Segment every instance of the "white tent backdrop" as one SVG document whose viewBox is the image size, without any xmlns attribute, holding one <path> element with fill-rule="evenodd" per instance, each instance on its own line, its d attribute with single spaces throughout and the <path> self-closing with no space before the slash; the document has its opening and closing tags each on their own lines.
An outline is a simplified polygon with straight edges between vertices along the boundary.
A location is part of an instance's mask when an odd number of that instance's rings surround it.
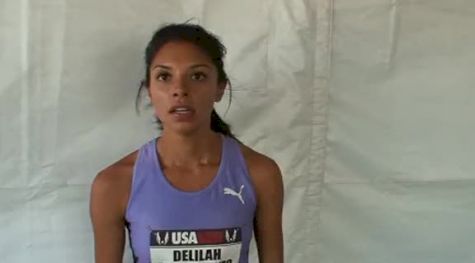
<svg viewBox="0 0 475 263">
<path fill-rule="evenodd" d="M 158 134 L 152 122 L 152 111 L 144 109 L 139 117 L 134 112 L 134 99 L 144 68 L 142 61 L 144 46 L 154 31 L 164 22 L 183 22 L 191 18 L 221 37 L 228 49 L 226 67 L 233 83 L 233 101 L 225 119 L 232 124 L 235 132 L 245 143 L 275 159 L 283 171 L 285 187 L 284 228 L 286 262 L 353 263 L 418 263 L 475 262 L 475 132 L 475 0 L 261 0 L 177 0 L 171 1 L 81 0 L 0 0 L 0 262 L 93 262 L 93 240 L 88 211 L 90 183 L 98 171 Z M 228 105 L 226 98 L 217 108 L 223 114 Z M 123 262 L 132 262 L 128 251 Z"/>
</svg>

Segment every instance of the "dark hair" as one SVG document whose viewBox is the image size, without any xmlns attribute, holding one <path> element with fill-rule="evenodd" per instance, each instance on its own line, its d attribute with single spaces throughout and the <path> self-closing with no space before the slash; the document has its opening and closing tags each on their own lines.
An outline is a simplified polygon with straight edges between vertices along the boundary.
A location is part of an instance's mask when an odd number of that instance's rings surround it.
<svg viewBox="0 0 475 263">
<path fill-rule="evenodd" d="M 143 88 L 149 88 L 150 78 L 150 70 L 151 64 L 155 56 L 164 44 L 173 41 L 185 41 L 194 44 L 210 57 L 217 70 L 219 83 L 226 83 L 229 87 L 231 91 L 231 83 L 224 69 L 223 59 L 226 53 L 226 49 L 225 47 L 216 36 L 209 32 L 199 25 L 195 24 L 190 24 L 185 22 L 180 24 L 168 24 L 158 29 L 155 33 L 145 49 L 145 78 L 141 81 L 136 100 L 136 110 L 138 111 L 138 106 Z M 211 128 L 212 130 L 235 138 L 231 131 L 230 125 L 223 121 L 214 108 L 211 114 Z M 162 122 L 157 116 L 156 121 L 160 130 L 163 129 Z M 231 102 L 231 94 L 230 92 L 229 103 Z"/>
</svg>

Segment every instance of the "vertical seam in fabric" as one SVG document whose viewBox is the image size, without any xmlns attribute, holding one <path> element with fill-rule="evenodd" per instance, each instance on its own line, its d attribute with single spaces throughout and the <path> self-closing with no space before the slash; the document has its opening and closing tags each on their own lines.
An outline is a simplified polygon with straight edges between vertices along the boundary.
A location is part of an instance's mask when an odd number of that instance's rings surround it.
<svg viewBox="0 0 475 263">
<path fill-rule="evenodd" d="M 29 105 L 30 101 L 29 94 L 29 84 L 30 79 L 28 78 L 29 62 L 29 25 L 30 21 L 29 16 L 29 0 L 21 0 L 21 34 L 20 38 L 21 54 L 21 73 L 23 76 L 21 79 L 21 98 L 20 102 L 21 108 L 21 128 L 20 132 L 21 140 L 21 156 L 20 165 L 21 177 L 26 179 L 25 185 L 29 185 L 30 176 L 29 173 L 29 123 L 30 109 Z M 31 251 L 33 236 L 33 225 L 30 218 L 34 218 L 34 214 L 32 212 L 32 205 L 30 201 L 32 199 L 29 195 L 26 204 L 27 210 L 26 212 L 28 220 L 28 229 L 26 234 L 28 238 L 25 245 L 27 249 L 25 251 L 31 258 Z"/>
<path fill-rule="evenodd" d="M 313 111 L 311 147 L 311 170 L 316 172 L 310 175 L 313 179 L 309 189 L 311 192 L 308 198 L 312 203 L 308 206 L 316 209 L 309 209 L 309 213 L 315 213 L 307 215 L 315 222 L 314 233 L 310 236 L 316 236 L 319 231 L 323 188 L 324 181 L 326 173 L 326 162 L 328 122 L 329 82 L 331 75 L 332 48 L 333 36 L 333 0 L 316 0 L 315 11 L 315 19 L 316 25 L 315 42 L 314 81 L 312 97 Z M 310 242 L 309 245 L 313 247 L 317 245 L 316 255 L 318 256 L 320 252 L 318 239 Z M 317 105 L 317 97 L 321 96 L 322 101 L 322 105 Z M 322 137 L 317 138 L 318 134 Z"/>
</svg>

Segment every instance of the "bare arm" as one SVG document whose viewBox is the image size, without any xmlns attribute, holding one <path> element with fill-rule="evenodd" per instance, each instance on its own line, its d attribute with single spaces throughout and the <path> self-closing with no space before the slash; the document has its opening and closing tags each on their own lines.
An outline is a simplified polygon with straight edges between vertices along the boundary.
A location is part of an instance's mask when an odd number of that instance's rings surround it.
<svg viewBox="0 0 475 263">
<path fill-rule="evenodd" d="M 284 258 L 283 247 L 282 219 L 283 199 L 283 187 L 282 176 L 278 166 L 274 161 L 268 159 L 255 170 L 255 184 L 258 200 L 255 222 L 255 233 L 260 263 L 282 263 Z"/>
<path fill-rule="evenodd" d="M 92 185 L 90 201 L 90 214 L 93 227 L 95 250 L 95 263 L 122 263 L 125 238 L 124 217 L 124 213 L 125 209 L 121 181 L 116 178 L 114 171 L 106 170 L 97 175 Z"/>
</svg>

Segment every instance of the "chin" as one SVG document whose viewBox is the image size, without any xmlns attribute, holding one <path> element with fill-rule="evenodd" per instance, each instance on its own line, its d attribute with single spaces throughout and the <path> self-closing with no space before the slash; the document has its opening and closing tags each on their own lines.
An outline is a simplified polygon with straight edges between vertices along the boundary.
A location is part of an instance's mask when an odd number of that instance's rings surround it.
<svg viewBox="0 0 475 263">
<path fill-rule="evenodd" d="M 197 132 L 200 128 L 198 125 L 190 123 L 177 123 L 179 124 L 175 124 L 171 125 L 170 129 L 170 132 L 183 135 L 190 135 Z"/>
</svg>

